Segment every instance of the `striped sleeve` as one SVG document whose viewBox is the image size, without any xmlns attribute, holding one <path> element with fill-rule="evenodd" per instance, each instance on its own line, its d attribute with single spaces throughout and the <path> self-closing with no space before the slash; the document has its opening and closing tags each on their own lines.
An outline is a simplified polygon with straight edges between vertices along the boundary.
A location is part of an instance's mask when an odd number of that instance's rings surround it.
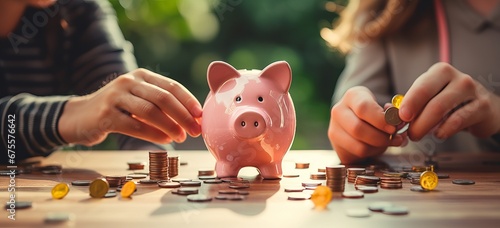
<svg viewBox="0 0 500 228">
<path fill-rule="evenodd" d="M 0 127 L 1 138 L 0 140 L 3 153 L 0 157 L 0 164 L 10 164 L 9 159 L 14 157 L 10 154 L 15 154 L 13 161 L 17 162 L 30 157 L 39 156 L 47 156 L 59 147 L 66 144 L 66 143 L 59 134 L 58 129 L 58 122 L 63 108 L 70 96 L 63 96 L 39 97 L 27 93 L 23 93 L 12 97 L 3 97 L 0 101 L 0 116 L 1 120 Z"/>
</svg>

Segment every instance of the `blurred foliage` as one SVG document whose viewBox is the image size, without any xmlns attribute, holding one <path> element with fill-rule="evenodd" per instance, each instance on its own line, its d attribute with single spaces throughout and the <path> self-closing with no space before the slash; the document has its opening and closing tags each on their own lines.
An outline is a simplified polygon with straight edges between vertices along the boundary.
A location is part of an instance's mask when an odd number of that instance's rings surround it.
<svg viewBox="0 0 500 228">
<path fill-rule="evenodd" d="M 209 90 L 206 79 L 206 69 L 210 62 L 216 60 L 226 61 L 238 69 L 262 69 L 269 64 L 278 60 L 288 61 L 292 68 L 293 78 L 290 92 L 294 101 L 297 115 L 297 132 L 292 149 L 331 149 L 327 136 L 331 98 L 336 80 L 344 66 L 343 56 L 329 48 L 318 34 L 322 27 L 331 27 L 331 23 L 338 15 L 325 10 L 325 1 L 289 0 L 274 1 L 270 0 L 110 0 L 116 11 L 120 26 L 126 39 L 132 42 L 139 66 L 152 70 L 181 82 L 203 103 Z"/>
</svg>

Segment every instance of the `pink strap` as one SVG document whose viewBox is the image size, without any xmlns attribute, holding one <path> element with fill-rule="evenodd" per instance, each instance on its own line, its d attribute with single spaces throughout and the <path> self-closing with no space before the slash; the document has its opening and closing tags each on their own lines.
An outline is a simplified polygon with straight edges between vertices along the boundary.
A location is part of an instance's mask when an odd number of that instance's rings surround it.
<svg viewBox="0 0 500 228">
<path fill-rule="evenodd" d="M 447 22 L 443 5 L 441 1 L 442 0 L 434 0 L 435 14 L 436 17 L 438 30 L 439 46 L 440 61 L 450 63 L 449 37 L 448 25 Z"/>
</svg>

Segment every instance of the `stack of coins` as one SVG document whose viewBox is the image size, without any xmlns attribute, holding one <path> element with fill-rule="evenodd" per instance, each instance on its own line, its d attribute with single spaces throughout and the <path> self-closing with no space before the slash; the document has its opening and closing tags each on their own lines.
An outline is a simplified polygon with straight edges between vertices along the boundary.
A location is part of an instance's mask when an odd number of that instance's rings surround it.
<svg viewBox="0 0 500 228">
<path fill-rule="evenodd" d="M 215 170 L 211 169 L 199 169 L 198 172 L 198 176 L 211 176 L 215 175 Z"/>
<path fill-rule="evenodd" d="M 168 160 L 167 151 L 152 151 L 150 152 L 149 153 L 149 175 L 151 180 L 168 180 Z"/>
<path fill-rule="evenodd" d="M 380 187 L 386 189 L 401 189 L 402 187 L 402 179 L 399 177 L 381 177 L 380 180 L 381 180 Z"/>
<path fill-rule="evenodd" d="M 379 183 L 380 179 L 381 178 L 374 176 L 358 175 L 355 180 L 355 185 L 372 186 L 378 186 L 378 181 Z"/>
<path fill-rule="evenodd" d="M 337 165 L 333 166 L 327 166 L 326 169 L 326 186 L 330 187 L 330 189 L 334 192 L 343 192 L 345 187 L 346 171 L 345 166 L 343 165 Z"/>
<path fill-rule="evenodd" d="M 168 176 L 171 177 L 169 178 L 178 176 L 179 158 L 178 156 L 169 156 L 167 157 L 168 163 Z"/>
<path fill-rule="evenodd" d="M 326 173 L 324 172 L 318 172 L 314 173 L 311 173 L 310 175 L 310 179 L 315 180 L 326 180 Z"/>
<path fill-rule="evenodd" d="M 109 175 L 104 177 L 107 181 L 110 187 L 117 187 L 125 183 L 126 179 L 126 176 L 113 175 Z"/>
<path fill-rule="evenodd" d="M 349 183 L 354 183 L 358 175 L 365 175 L 366 171 L 366 169 L 364 168 L 348 168 L 347 171 L 347 179 Z"/>
</svg>

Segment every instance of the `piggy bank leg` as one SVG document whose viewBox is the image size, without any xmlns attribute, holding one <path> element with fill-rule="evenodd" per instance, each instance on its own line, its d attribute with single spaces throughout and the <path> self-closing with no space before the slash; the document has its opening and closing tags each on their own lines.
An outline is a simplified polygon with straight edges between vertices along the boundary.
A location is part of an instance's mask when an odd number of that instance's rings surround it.
<svg viewBox="0 0 500 228">
<path fill-rule="evenodd" d="M 261 175 L 264 179 L 280 179 L 282 175 L 282 172 L 281 161 L 277 161 L 279 162 L 275 162 L 257 167 Z"/>
<path fill-rule="evenodd" d="M 215 170 L 218 178 L 226 177 L 236 177 L 241 167 L 237 166 L 231 164 L 231 162 L 217 161 L 216 163 Z"/>
</svg>

